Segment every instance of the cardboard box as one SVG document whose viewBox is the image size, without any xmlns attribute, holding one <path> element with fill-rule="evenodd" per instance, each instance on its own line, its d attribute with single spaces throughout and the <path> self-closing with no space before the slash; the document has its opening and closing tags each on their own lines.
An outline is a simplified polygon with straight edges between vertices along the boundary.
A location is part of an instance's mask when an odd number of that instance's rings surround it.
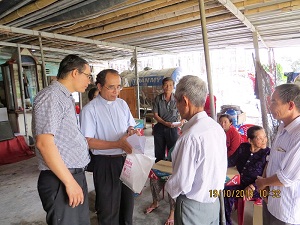
<svg viewBox="0 0 300 225">
<path fill-rule="evenodd" d="M 239 115 L 238 116 L 238 122 L 237 120 L 238 124 L 238 125 L 243 124 L 246 120 L 246 113 L 244 112 Z"/>
<path fill-rule="evenodd" d="M 154 164 L 152 168 L 155 169 L 159 170 L 166 173 L 172 174 L 172 162 L 163 160 L 160 160 L 160 161 Z"/>
<path fill-rule="evenodd" d="M 228 169 L 227 167 L 227 172 L 226 174 L 227 178 L 226 176 L 225 186 L 230 186 L 239 185 L 240 183 L 240 175 L 236 168 L 237 167 L 229 167 Z"/>
<path fill-rule="evenodd" d="M 263 222 L 262 207 L 263 209 L 262 205 L 254 204 L 253 205 L 253 225 L 263 225 Z"/>
<path fill-rule="evenodd" d="M 227 176 L 229 179 L 229 181 L 225 184 L 229 186 L 232 185 L 236 185 L 240 184 L 240 175 L 236 168 L 237 167 L 229 167 L 231 168 L 227 168 Z M 160 161 L 154 164 L 152 168 L 155 169 L 159 170 L 166 173 L 172 174 L 172 162 L 163 160 L 160 160 Z"/>
<path fill-rule="evenodd" d="M 231 167 L 227 168 L 227 175 L 226 173 L 227 177 L 229 177 L 231 179 L 235 177 L 237 175 L 239 175 L 239 173 L 236 167 Z"/>
</svg>

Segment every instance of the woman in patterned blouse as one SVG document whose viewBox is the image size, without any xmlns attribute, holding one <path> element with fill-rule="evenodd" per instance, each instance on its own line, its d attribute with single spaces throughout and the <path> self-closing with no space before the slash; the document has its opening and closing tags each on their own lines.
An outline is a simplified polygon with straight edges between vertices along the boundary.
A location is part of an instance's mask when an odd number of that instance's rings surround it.
<svg viewBox="0 0 300 225">
<path fill-rule="evenodd" d="M 261 198 L 257 190 L 255 183 L 257 176 L 261 176 L 265 167 L 270 150 L 267 146 L 267 139 L 265 131 L 262 127 L 258 126 L 253 126 L 248 129 L 247 133 L 248 143 L 242 143 L 231 157 L 228 158 L 228 167 L 232 167 L 236 166 L 240 174 L 240 185 L 230 186 L 226 186 L 224 193 L 230 193 L 224 195 L 225 212 L 226 218 L 226 224 L 231 225 L 231 218 L 230 218 L 233 206 L 235 201 L 237 201 L 237 197 L 243 197 L 247 200 L 254 198 Z"/>
</svg>

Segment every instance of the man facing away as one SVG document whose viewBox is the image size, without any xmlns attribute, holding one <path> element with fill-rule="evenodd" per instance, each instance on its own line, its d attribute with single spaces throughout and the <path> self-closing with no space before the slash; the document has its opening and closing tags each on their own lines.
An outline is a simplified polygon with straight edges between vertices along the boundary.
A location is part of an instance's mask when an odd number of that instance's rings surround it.
<svg viewBox="0 0 300 225">
<path fill-rule="evenodd" d="M 58 81 L 55 81 L 50 85 L 39 92 L 35 98 L 33 108 L 32 128 L 34 137 L 36 141 L 37 153 L 39 169 L 41 170 L 38 181 L 38 190 L 44 209 L 47 213 L 46 220 L 48 224 L 55 225 L 90 225 L 89 215 L 88 194 L 86 179 L 84 172 L 84 167 L 90 162 L 87 141 L 80 131 L 75 112 L 75 103 L 71 93 L 76 91 L 83 93 L 90 83 L 91 74 L 90 67 L 87 61 L 75 55 L 68 55 L 61 61 L 57 75 Z"/>
<path fill-rule="evenodd" d="M 220 206 L 219 199 L 211 196 L 210 193 L 216 190 L 223 190 L 226 177 L 227 165 L 227 158 L 226 137 L 224 131 L 218 123 L 208 116 L 204 109 L 207 93 L 206 83 L 196 76 L 187 75 L 183 77 L 179 82 L 176 88 L 175 95 L 177 103 L 177 107 L 182 118 L 189 121 L 183 126 L 181 135 L 178 139 L 172 154 L 172 162 L 173 172 L 166 184 L 166 189 L 173 199 L 176 199 L 175 216 L 175 224 L 179 225 L 183 224 L 188 225 L 203 225 L 207 224 L 218 225 L 219 221 Z"/>
<path fill-rule="evenodd" d="M 256 180 L 257 188 L 265 195 L 269 195 L 263 205 L 263 225 L 291 225 L 300 224 L 300 169 L 300 112 L 300 86 L 293 84 L 283 84 L 276 87 L 271 99 L 270 109 L 273 117 L 282 122 L 279 127 L 276 137 L 272 144 L 269 160 L 265 170 L 266 172 L 263 176 L 264 178 L 260 177 Z"/>
<path fill-rule="evenodd" d="M 93 175 L 96 195 L 95 207 L 97 212 L 98 223 L 102 225 L 131 225 L 132 221 L 134 202 L 134 196 L 132 191 L 125 185 L 119 179 L 125 160 L 126 154 L 132 153 L 132 148 L 126 139 L 130 135 L 136 132 L 134 129 L 135 123 L 128 106 L 126 102 L 118 97 L 119 93 L 122 88 L 121 83 L 121 79 L 117 71 L 112 69 L 107 69 L 100 72 L 97 76 L 96 83 L 99 90 L 99 94 L 94 100 L 89 102 L 83 109 L 81 113 L 81 129 L 88 141 L 89 147 L 94 155 L 95 164 L 94 165 Z"/>
</svg>

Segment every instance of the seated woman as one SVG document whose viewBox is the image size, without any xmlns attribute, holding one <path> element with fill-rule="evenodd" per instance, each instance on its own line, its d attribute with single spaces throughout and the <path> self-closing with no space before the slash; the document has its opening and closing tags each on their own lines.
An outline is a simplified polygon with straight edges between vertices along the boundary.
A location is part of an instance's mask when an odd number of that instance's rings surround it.
<svg viewBox="0 0 300 225">
<path fill-rule="evenodd" d="M 228 160 L 228 167 L 236 166 L 238 171 L 240 174 L 240 185 L 230 186 L 225 186 L 224 190 L 230 190 L 225 192 L 224 200 L 225 208 L 226 224 L 231 225 L 231 214 L 234 203 L 237 199 L 236 197 L 244 196 L 247 201 L 252 198 L 261 198 L 257 190 L 255 183 L 257 176 L 261 176 L 267 161 L 266 162 L 267 155 L 269 155 L 270 150 L 267 146 L 267 139 L 265 131 L 262 127 L 258 126 L 253 126 L 248 129 L 247 133 L 248 143 L 242 143 L 235 152 Z M 245 190 L 238 192 L 233 190 Z"/>
<path fill-rule="evenodd" d="M 157 208 L 158 208 L 159 204 L 160 197 L 159 194 L 163 188 L 168 178 L 169 177 L 163 177 L 158 180 L 150 178 L 150 187 L 152 195 L 153 201 L 149 207 L 145 210 L 145 214 L 149 214 L 150 213 Z M 175 206 L 175 202 L 168 193 L 168 199 L 170 207 L 170 211 L 169 216 L 166 222 L 165 221 L 165 225 L 173 225 L 174 223 L 174 216 Z M 173 149 L 174 148 L 171 148 L 168 153 L 168 160 L 171 161 L 171 153 Z"/>
<path fill-rule="evenodd" d="M 222 127 L 224 130 L 226 134 L 227 155 L 227 157 L 229 157 L 234 154 L 234 153 L 239 146 L 241 142 L 241 137 L 237 130 L 236 129 L 232 124 L 232 118 L 230 115 L 226 114 L 222 114 L 219 118 L 219 123 Z"/>
</svg>

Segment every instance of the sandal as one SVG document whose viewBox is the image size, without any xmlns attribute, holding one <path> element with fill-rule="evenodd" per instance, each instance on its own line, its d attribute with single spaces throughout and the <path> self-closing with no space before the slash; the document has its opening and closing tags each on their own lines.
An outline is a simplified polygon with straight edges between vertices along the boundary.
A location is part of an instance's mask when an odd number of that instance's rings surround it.
<svg viewBox="0 0 300 225">
<path fill-rule="evenodd" d="M 151 206 L 147 208 L 144 213 L 147 214 L 151 213 L 153 211 L 159 207 L 160 206 L 152 207 Z"/>
<path fill-rule="evenodd" d="M 165 223 L 164 225 L 174 225 L 174 219 L 168 219 Z"/>
</svg>

